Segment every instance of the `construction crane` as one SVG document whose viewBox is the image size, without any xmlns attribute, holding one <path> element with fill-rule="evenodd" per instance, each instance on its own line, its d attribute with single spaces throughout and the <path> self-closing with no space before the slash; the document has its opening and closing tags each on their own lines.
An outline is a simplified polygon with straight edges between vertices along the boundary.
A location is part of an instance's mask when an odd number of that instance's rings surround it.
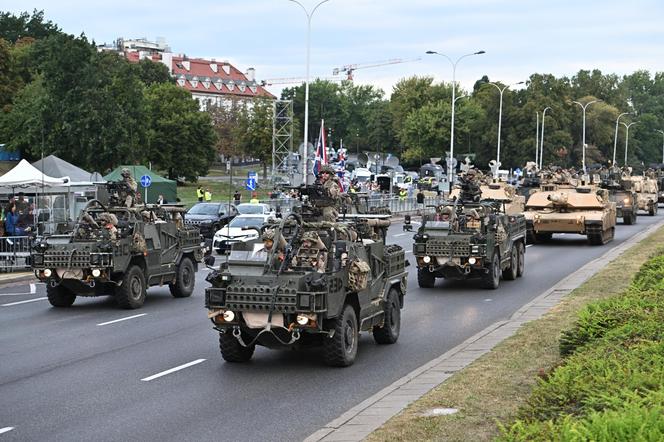
<svg viewBox="0 0 664 442">
<path fill-rule="evenodd" d="M 285 77 L 287 78 L 282 78 L 266 79 L 261 81 L 261 86 L 267 86 L 283 84 L 289 84 L 304 83 L 306 78 L 300 77 Z M 334 77 L 316 77 L 312 80 L 331 81 L 336 82 L 341 81 L 341 79 Z"/>
<path fill-rule="evenodd" d="M 346 65 L 340 68 L 333 68 L 333 75 L 337 75 L 342 72 L 347 73 L 347 79 L 353 81 L 353 73 L 355 70 L 382 66 L 409 62 L 420 61 L 421 57 L 416 58 L 408 59 L 392 59 L 380 61 L 361 63 L 352 64 Z"/>
</svg>

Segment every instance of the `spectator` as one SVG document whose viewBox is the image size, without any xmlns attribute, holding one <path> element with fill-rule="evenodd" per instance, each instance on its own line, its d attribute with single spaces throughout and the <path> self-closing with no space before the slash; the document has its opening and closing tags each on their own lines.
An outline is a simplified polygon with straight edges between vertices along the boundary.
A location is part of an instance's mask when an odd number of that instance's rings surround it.
<svg viewBox="0 0 664 442">
<path fill-rule="evenodd" d="M 168 203 L 165 199 L 162 194 L 159 194 L 157 201 L 158 206 L 159 205 L 166 204 Z"/>
<path fill-rule="evenodd" d="M 234 204 L 237 205 L 241 203 L 241 193 L 237 190 L 236 190 L 233 195 Z"/>
<path fill-rule="evenodd" d="M 258 198 L 257 192 L 252 192 L 251 199 L 250 198 L 250 203 L 255 204 L 259 203 L 261 201 Z"/>
<path fill-rule="evenodd" d="M 425 196 L 422 189 L 419 189 L 417 194 L 416 196 L 416 200 L 419 208 L 423 208 L 425 199 Z"/>
<path fill-rule="evenodd" d="M 205 202 L 211 202 L 212 200 L 212 193 L 209 188 L 206 188 L 204 194 Z"/>
<path fill-rule="evenodd" d="M 197 188 L 196 193 L 197 198 L 199 202 L 202 202 L 204 199 L 205 193 L 202 187 L 202 186 L 199 185 Z"/>
<path fill-rule="evenodd" d="M 10 207 L 9 211 L 6 215 L 5 224 L 5 231 L 8 236 L 23 236 L 31 231 L 31 227 L 22 228 L 19 224 L 19 215 L 17 209 L 16 203 L 13 203 Z"/>
<path fill-rule="evenodd" d="M 25 198 L 23 193 L 19 192 L 18 196 L 18 200 L 17 200 L 15 205 L 18 213 L 20 215 L 28 212 L 29 204 L 27 200 Z"/>
</svg>

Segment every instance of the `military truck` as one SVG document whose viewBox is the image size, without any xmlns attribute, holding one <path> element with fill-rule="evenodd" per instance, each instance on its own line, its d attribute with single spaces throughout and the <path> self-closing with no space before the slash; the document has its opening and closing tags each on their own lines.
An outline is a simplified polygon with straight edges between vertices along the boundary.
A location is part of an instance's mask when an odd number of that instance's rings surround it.
<svg viewBox="0 0 664 442">
<path fill-rule="evenodd" d="M 656 179 L 645 176 L 631 176 L 630 179 L 633 189 L 636 193 L 637 196 L 638 210 L 646 212 L 651 216 L 656 215 L 658 210 L 658 188 Z"/>
<path fill-rule="evenodd" d="M 590 186 L 564 187 L 553 184 L 545 184 L 541 189 L 530 196 L 526 204 L 527 239 L 529 243 L 543 242 L 551 239 L 554 233 L 575 233 L 587 236 L 589 243 L 593 245 L 602 245 L 612 240 L 614 236 L 616 220 L 616 204 L 610 200 L 607 190 Z"/>
<path fill-rule="evenodd" d="M 418 266 L 418 285 L 423 288 L 433 288 L 436 278 L 443 277 L 449 279 L 479 279 L 483 288 L 494 289 L 499 287 L 500 279 L 513 280 L 523 275 L 525 268 L 526 223 L 523 214 L 505 214 L 507 201 L 484 199 L 480 196 L 480 187 L 471 183 L 466 177 L 460 177 L 461 191 L 457 200 L 436 207 L 434 211 L 423 216 L 421 225 L 414 237 L 413 252 Z"/>
<path fill-rule="evenodd" d="M 622 171 L 614 167 L 601 176 L 601 187 L 608 190 L 609 194 L 609 200 L 615 203 L 616 207 L 616 214 L 617 218 L 622 218 L 623 224 L 630 225 L 635 224 L 637 220 L 638 204 L 637 195 L 633 190 L 630 178 L 622 175 Z"/>
<path fill-rule="evenodd" d="M 129 309 L 139 308 L 145 303 L 147 287 L 168 284 L 171 294 L 177 298 L 190 296 L 194 288 L 196 272 L 204 254 L 201 235 L 197 228 L 185 226 L 183 222 L 184 207 L 148 205 L 127 208 L 117 205 L 106 205 L 98 200 L 91 200 L 81 213 L 72 232 L 44 237 L 35 245 L 31 255 L 32 266 L 37 278 L 46 284 L 49 302 L 55 307 L 70 307 L 78 296 L 91 296 L 112 295 L 121 307 Z"/>
<path fill-rule="evenodd" d="M 226 260 L 206 278 L 213 285 L 205 290 L 205 305 L 214 329 L 219 332 L 219 344 L 222 358 L 228 362 L 246 362 L 251 358 L 257 345 L 273 348 L 297 348 L 322 345 L 324 362 L 332 366 L 350 366 L 356 359 L 360 331 L 371 331 L 377 344 L 394 344 L 400 335 L 401 313 L 406 292 L 407 276 L 404 250 L 399 245 L 384 245 L 385 232 L 389 224 L 389 215 L 375 214 L 344 214 L 339 222 L 320 221 L 320 214 L 315 202 L 321 196 L 320 189 L 309 192 L 309 188 L 301 190 L 306 199 L 301 206 L 278 224 L 263 226 L 261 236 L 269 232 L 272 242 L 258 238 L 252 241 L 234 244 Z"/>
</svg>

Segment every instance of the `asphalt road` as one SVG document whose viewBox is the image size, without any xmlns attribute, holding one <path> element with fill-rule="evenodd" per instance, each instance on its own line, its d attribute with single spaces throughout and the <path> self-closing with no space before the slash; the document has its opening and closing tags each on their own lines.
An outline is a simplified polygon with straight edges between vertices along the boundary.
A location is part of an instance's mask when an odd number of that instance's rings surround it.
<svg viewBox="0 0 664 442">
<path fill-rule="evenodd" d="M 206 270 L 199 271 L 194 296 L 183 299 L 172 298 L 166 287 L 150 289 L 144 308 L 130 311 L 119 309 L 111 298 L 78 298 L 71 309 L 53 309 L 45 298 L 45 287 L 40 284 L 26 284 L 0 289 L 0 441 L 50 440 L 61 441 L 193 440 L 264 441 L 300 440 L 387 385 L 453 347 L 494 322 L 506 319 L 515 311 L 573 271 L 661 218 L 641 216 L 635 226 L 617 225 L 615 241 L 603 246 L 588 246 L 583 236 L 557 234 L 549 244 L 527 247 L 525 276 L 514 281 L 502 281 L 499 290 L 482 290 L 477 284 L 438 280 L 435 289 L 421 289 L 417 286 L 415 266 L 410 266 L 409 287 L 402 316 L 401 339 L 393 346 L 377 346 L 369 334 L 362 335 L 356 364 L 347 368 L 327 368 L 318 351 L 276 351 L 259 348 L 248 364 L 225 364 L 219 355 L 217 334 L 212 328 L 203 305 Z M 402 233 L 400 224 L 391 227 L 388 239 L 404 246 L 412 261 L 412 233 Z"/>
</svg>

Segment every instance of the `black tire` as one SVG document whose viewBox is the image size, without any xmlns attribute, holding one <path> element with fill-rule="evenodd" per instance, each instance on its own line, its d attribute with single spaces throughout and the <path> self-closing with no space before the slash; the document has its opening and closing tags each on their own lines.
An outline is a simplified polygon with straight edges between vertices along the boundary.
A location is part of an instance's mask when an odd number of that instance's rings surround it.
<svg viewBox="0 0 664 442">
<path fill-rule="evenodd" d="M 435 279 L 434 273 L 430 272 L 428 268 L 418 268 L 417 276 L 418 282 L 419 287 L 424 288 L 433 288 L 435 283 Z"/>
<path fill-rule="evenodd" d="M 193 292 L 195 284 L 195 268 L 192 260 L 188 257 L 183 257 L 177 268 L 176 275 L 176 282 L 169 284 L 169 289 L 173 297 L 178 298 L 190 297 Z"/>
<path fill-rule="evenodd" d="M 383 345 L 396 343 L 400 334 L 401 312 L 401 306 L 398 292 L 396 288 L 392 288 L 389 292 L 384 307 L 384 322 L 382 327 L 373 327 L 373 336 L 376 343 Z"/>
<path fill-rule="evenodd" d="M 249 361 L 253 355 L 255 349 L 255 345 L 247 347 L 242 346 L 236 338 L 229 331 L 225 333 L 220 333 L 219 338 L 219 346 L 222 357 L 225 361 L 233 363 L 240 363 Z"/>
<path fill-rule="evenodd" d="M 498 251 L 494 251 L 491 267 L 488 273 L 484 274 L 482 278 L 482 284 L 483 288 L 490 289 L 497 289 L 499 286 L 501 270 L 500 267 L 500 259 Z"/>
<path fill-rule="evenodd" d="M 519 242 L 516 244 L 517 248 L 517 277 L 522 277 L 525 272 L 525 247 L 523 242 Z"/>
<path fill-rule="evenodd" d="M 136 265 L 132 265 L 128 270 L 123 277 L 121 285 L 115 288 L 115 298 L 120 307 L 127 309 L 136 309 L 141 307 L 144 303 L 146 295 L 146 285 L 144 273 L 140 267 Z"/>
<path fill-rule="evenodd" d="M 533 229 L 531 228 L 527 228 L 526 233 L 526 242 L 529 244 L 536 244 L 537 242 L 537 238 Z"/>
<path fill-rule="evenodd" d="M 511 248 L 510 255 L 510 263 L 509 267 L 505 269 L 502 273 L 503 279 L 508 280 L 514 280 L 517 278 L 518 264 L 518 253 L 517 248 L 515 243 Z"/>
<path fill-rule="evenodd" d="M 651 216 L 655 216 L 657 213 L 657 205 L 658 204 L 654 203 L 650 205 L 649 210 L 649 215 Z"/>
<path fill-rule="evenodd" d="M 325 337 L 323 341 L 323 350 L 325 363 L 330 366 L 345 367 L 353 364 L 357 354 L 359 337 L 357 317 L 355 311 L 351 305 L 346 304 L 343 309 L 341 315 L 333 320 L 332 327 L 334 333 L 332 337 Z"/>
<path fill-rule="evenodd" d="M 536 242 L 540 243 L 550 241 L 552 238 L 553 233 L 535 233 L 536 241 Z"/>
<path fill-rule="evenodd" d="M 623 224 L 627 225 L 631 225 L 635 223 L 636 217 L 634 214 L 635 213 L 629 212 L 631 213 L 623 214 Z"/>
<path fill-rule="evenodd" d="M 76 296 L 72 291 L 61 285 L 53 287 L 47 284 L 47 296 L 50 303 L 53 307 L 69 307 L 75 302 Z"/>
</svg>

